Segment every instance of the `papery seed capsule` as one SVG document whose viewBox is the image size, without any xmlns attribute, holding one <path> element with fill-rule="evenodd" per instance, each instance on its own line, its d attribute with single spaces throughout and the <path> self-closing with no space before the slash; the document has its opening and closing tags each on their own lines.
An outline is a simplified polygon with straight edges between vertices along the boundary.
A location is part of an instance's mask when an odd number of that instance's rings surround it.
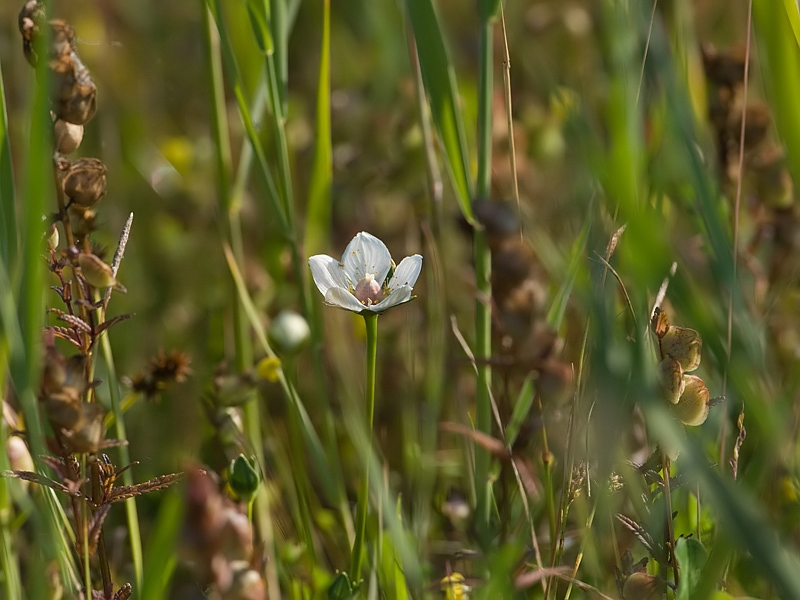
<svg viewBox="0 0 800 600">
<path fill-rule="evenodd" d="M 71 430 L 82 426 L 83 418 L 82 404 L 80 396 L 75 388 L 65 387 L 61 391 L 48 395 L 42 402 L 45 414 L 51 423 L 56 427 L 67 430 Z"/>
<path fill-rule="evenodd" d="M 111 267 L 93 254 L 85 253 L 80 253 L 77 258 L 78 265 L 80 266 L 83 277 L 90 285 L 98 289 L 113 288 L 124 293 L 124 288 L 114 277 Z"/>
<path fill-rule="evenodd" d="M 95 158 L 81 158 L 71 164 L 62 181 L 62 186 L 65 196 L 70 199 L 70 204 L 83 208 L 89 208 L 93 206 L 103 198 L 106 192 L 107 180 L 107 170 L 103 162 Z"/>
<path fill-rule="evenodd" d="M 685 387 L 684 393 L 681 396 L 679 402 L 672 407 L 675 414 L 682 423 L 689 426 L 698 426 L 704 423 L 708 417 L 710 394 L 702 378 L 692 375 L 684 375 Z"/>
<path fill-rule="evenodd" d="M 81 403 L 81 409 L 83 417 L 81 425 L 72 430 L 62 431 L 63 438 L 66 446 L 72 452 L 80 453 L 85 452 L 96 452 L 100 449 L 100 445 L 104 438 L 106 430 L 104 421 L 105 415 L 105 410 L 99 403 L 93 402 L 91 403 Z"/>
<path fill-rule="evenodd" d="M 672 404 L 677 404 L 685 388 L 684 372 L 679 362 L 668 356 L 659 363 L 657 373 L 663 397 Z"/>
<path fill-rule="evenodd" d="M 75 237 L 80 239 L 88 235 L 96 229 L 95 224 L 97 215 L 95 211 L 91 209 L 87 209 L 77 206 L 71 206 L 68 210 L 70 218 L 70 227 Z"/>
<path fill-rule="evenodd" d="M 53 74 L 52 78 L 54 111 L 58 118 L 71 123 L 80 125 L 84 124 L 92 118 L 96 111 L 96 87 L 87 69 L 80 60 L 76 53 L 72 53 L 61 55 L 50 61 L 50 68 Z"/>
<path fill-rule="evenodd" d="M 54 124 L 54 136 L 56 151 L 63 154 L 71 154 L 80 146 L 84 133 L 84 129 L 83 125 L 78 125 L 57 119 Z"/>
<path fill-rule="evenodd" d="M 685 373 L 693 371 L 699 367 L 701 360 L 702 341 L 697 331 L 683 327 L 671 326 L 666 333 L 660 340 L 660 346 L 663 357 L 670 357 L 679 362 Z"/>
<path fill-rule="evenodd" d="M 246 562 L 243 562 L 240 569 L 238 562 L 234 565 L 233 581 L 230 588 L 225 595 L 225 600 L 266 600 L 267 594 L 265 583 L 258 572 L 250 568 Z"/>
</svg>

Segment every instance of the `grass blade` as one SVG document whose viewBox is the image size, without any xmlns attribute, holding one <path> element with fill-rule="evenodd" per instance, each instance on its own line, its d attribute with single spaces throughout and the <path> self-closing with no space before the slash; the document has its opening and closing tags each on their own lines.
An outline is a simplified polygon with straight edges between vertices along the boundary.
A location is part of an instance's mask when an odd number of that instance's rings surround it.
<svg viewBox="0 0 800 600">
<path fill-rule="evenodd" d="M 472 196 L 469 174 L 468 154 L 464 127 L 458 100 L 455 74 L 447 51 L 443 34 L 435 8 L 430 0 L 408 0 L 407 5 L 413 30 L 423 81 L 431 106 L 432 117 L 445 152 L 447 169 L 451 177 L 461 212 L 470 223 L 473 219 L 472 209 L 470 204 Z"/>
</svg>

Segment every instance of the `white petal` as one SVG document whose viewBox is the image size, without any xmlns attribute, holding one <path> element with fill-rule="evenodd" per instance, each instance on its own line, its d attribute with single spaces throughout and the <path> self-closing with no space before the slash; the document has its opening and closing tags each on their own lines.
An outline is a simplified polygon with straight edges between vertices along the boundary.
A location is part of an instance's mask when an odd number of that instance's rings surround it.
<svg viewBox="0 0 800 600">
<path fill-rule="evenodd" d="M 332 257 L 325 255 L 316 255 L 309 258 L 309 265 L 311 269 L 313 279 L 320 292 L 324 295 L 332 288 L 340 288 L 349 289 L 348 283 L 343 269 L 340 263 Z"/>
<path fill-rule="evenodd" d="M 359 313 L 365 309 L 366 307 L 359 302 L 351 293 L 344 289 L 336 287 L 328 290 L 328 291 L 325 295 L 325 302 L 326 304 Z"/>
<path fill-rule="evenodd" d="M 379 239 L 366 232 L 360 232 L 349 243 L 342 257 L 342 262 L 346 274 L 354 284 L 361 280 L 368 274 L 372 274 L 379 285 L 383 284 L 391 265 L 391 255 L 383 242 Z"/>
<path fill-rule="evenodd" d="M 402 286 L 392 291 L 384 300 L 377 304 L 368 307 L 364 307 L 374 312 L 382 312 L 397 305 L 407 302 L 411 299 L 411 292 L 412 290 L 410 286 Z"/>
<path fill-rule="evenodd" d="M 395 270 L 394 274 L 388 285 L 389 290 L 393 290 L 398 287 L 406 285 L 412 290 L 421 271 L 422 265 L 422 256 L 416 253 L 415 255 L 404 258 Z"/>
</svg>

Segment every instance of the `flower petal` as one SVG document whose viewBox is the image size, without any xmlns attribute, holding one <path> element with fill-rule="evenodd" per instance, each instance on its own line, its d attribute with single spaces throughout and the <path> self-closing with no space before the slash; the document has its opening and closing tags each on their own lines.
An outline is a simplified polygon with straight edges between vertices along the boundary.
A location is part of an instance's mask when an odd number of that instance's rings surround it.
<svg viewBox="0 0 800 600">
<path fill-rule="evenodd" d="M 359 302 L 350 292 L 342 288 L 335 287 L 328 290 L 328 291 L 325 295 L 325 304 L 359 313 L 368 307 L 366 307 Z"/>
<path fill-rule="evenodd" d="M 416 253 L 415 255 L 404 258 L 395 270 L 394 274 L 387 287 L 391 290 L 405 285 L 412 289 L 421 271 L 422 265 L 422 256 Z"/>
<path fill-rule="evenodd" d="M 377 304 L 366 307 L 369 310 L 379 313 L 397 305 L 407 302 L 411 299 L 411 286 L 403 285 L 396 289 L 392 290 L 386 298 Z"/>
<path fill-rule="evenodd" d="M 332 288 L 342 288 L 347 290 L 349 288 L 345 273 L 340 263 L 332 257 L 325 255 L 316 255 L 309 258 L 309 265 L 311 269 L 313 279 L 320 292 L 324 295 Z"/>
<path fill-rule="evenodd" d="M 354 285 L 368 274 L 372 274 L 379 285 L 382 285 L 391 266 L 391 255 L 383 242 L 371 234 L 364 232 L 360 232 L 349 243 L 342 257 L 342 262 L 346 274 Z"/>
</svg>

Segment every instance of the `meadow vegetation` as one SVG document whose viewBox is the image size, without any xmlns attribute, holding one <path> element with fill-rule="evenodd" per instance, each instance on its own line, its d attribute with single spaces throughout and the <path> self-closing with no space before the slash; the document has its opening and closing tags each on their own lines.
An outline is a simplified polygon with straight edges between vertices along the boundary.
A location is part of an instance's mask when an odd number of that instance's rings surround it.
<svg viewBox="0 0 800 600">
<path fill-rule="evenodd" d="M 0 5 L 0 442 L 0 599 L 223 600 L 388 598 L 673 599 L 800 598 L 800 206 L 793 183 L 800 174 L 800 12 L 792 0 L 574 0 L 407 0 L 204 0 L 173 2 L 21 0 Z"/>
</svg>

